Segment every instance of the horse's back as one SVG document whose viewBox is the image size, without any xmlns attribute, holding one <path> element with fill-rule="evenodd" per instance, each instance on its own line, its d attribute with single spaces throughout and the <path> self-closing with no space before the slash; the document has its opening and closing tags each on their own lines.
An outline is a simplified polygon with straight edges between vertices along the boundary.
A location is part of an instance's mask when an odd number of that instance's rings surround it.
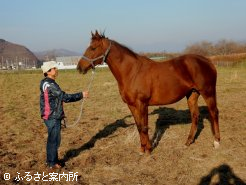
<svg viewBox="0 0 246 185">
<path fill-rule="evenodd" d="M 212 62 L 207 58 L 203 56 L 199 55 L 191 54 L 187 54 L 176 58 L 166 61 L 166 68 L 170 68 L 170 67 L 174 68 L 174 74 L 180 76 L 178 77 L 184 79 L 188 79 L 196 83 L 202 85 L 202 83 L 209 83 L 216 82 L 217 74 L 216 69 Z M 165 62 L 162 63 L 165 64 Z"/>
<path fill-rule="evenodd" d="M 185 59 L 183 60 L 185 64 L 187 67 L 188 71 L 191 76 L 193 81 L 196 85 L 198 89 L 199 90 L 203 90 L 204 88 L 206 89 L 212 87 L 210 88 L 215 88 L 216 84 L 217 76 L 217 72 L 215 67 L 211 61 L 207 58 L 199 55 L 193 55 L 189 54 L 191 55 L 184 55 Z"/>
<path fill-rule="evenodd" d="M 169 63 L 173 63 L 173 65 L 178 66 L 180 66 L 175 69 L 179 72 L 176 73 L 179 74 L 181 78 L 185 79 L 189 78 L 189 82 L 191 86 L 192 89 L 196 89 L 199 92 L 205 94 L 215 94 L 216 90 L 215 91 L 216 86 L 217 76 L 217 72 L 215 67 L 211 61 L 207 58 L 200 55 L 188 54 L 187 54 L 174 59 L 174 61 Z"/>
<path fill-rule="evenodd" d="M 188 94 L 192 89 L 196 89 L 199 92 L 203 92 L 207 93 L 207 91 L 211 91 L 211 93 L 215 93 L 216 79 L 217 75 L 216 70 L 214 66 L 209 59 L 199 55 L 187 54 L 189 55 L 184 55 L 167 61 L 150 63 L 149 65 L 150 69 L 149 73 L 153 74 L 152 75 L 151 90 L 152 94 L 151 103 L 155 104 L 158 102 L 165 104 L 173 103 L 179 100 Z"/>
</svg>

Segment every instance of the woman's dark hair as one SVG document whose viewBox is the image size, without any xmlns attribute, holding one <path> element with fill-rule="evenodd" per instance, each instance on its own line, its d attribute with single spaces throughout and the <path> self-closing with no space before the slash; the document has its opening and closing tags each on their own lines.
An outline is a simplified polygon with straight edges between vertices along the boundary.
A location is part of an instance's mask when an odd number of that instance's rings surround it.
<svg viewBox="0 0 246 185">
<path fill-rule="evenodd" d="M 50 68 L 45 74 L 44 72 L 44 77 L 47 77 L 49 75 L 46 73 L 51 71 L 51 70 Z"/>
</svg>

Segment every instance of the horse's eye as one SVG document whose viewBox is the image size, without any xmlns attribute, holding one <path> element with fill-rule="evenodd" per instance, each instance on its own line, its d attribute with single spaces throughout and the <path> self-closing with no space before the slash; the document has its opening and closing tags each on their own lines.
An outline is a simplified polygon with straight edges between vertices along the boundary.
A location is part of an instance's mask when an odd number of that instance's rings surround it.
<svg viewBox="0 0 246 185">
<path fill-rule="evenodd" d="M 93 51 L 96 50 L 96 47 L 91 47 L 92 52 Z"/>
</svg>

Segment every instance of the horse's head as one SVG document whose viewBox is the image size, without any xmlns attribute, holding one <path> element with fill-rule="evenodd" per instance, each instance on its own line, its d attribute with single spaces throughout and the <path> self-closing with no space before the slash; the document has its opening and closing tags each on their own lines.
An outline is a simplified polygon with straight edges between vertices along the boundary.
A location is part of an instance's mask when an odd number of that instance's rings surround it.
<svg viewBox="0 0 246 185">
<path fill-rule="evenodd" d="M 104 41 L 106 40 L 105 36 L 100 34 L 96 31 L 95 34 L 91 33 L 92 34 L 91 41 L 89 46 L 86 50 L 84 54 L 79 61 L 77 67 L 78 70 L 84 74 L 89 70 L 92 68 L 93 69 L 98 65 L 104 63 L 107 56 L 109 52 L 111 46 L 111 42 L 110 41 L 109 45 Z"/>
</svg>

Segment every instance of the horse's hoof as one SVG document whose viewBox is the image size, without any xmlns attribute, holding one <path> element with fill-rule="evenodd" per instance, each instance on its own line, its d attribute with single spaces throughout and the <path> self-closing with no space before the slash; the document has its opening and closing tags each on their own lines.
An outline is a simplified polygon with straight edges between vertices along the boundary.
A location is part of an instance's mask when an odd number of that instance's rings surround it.
<svg viewBox="0 0 246 185">
<path fill-rule="evenodd" d="M 145 151 L 145 149 L 141 147 L 139 153 L 139 155 L 142 155 L 140 156 L 144 155 Z"/>
<path fill-rule="evenodd" d="M 146 150 L 145 152 L 149 157 L 151 153 L 151 150 Z"/>
<path fill-rule="evenodd" d="M 214 148 L 217 149 L 219 148 L 220 144 L 220 142 L 216 141 L 214 141 Z"/>
<path fill-rule="evenodd" d="M 151 156 L 151 151 L 149 150 L 145 150 L 147 151 L 142 152 L 144 151 L 139 151 L 139 155 L 141 156 L 146 155 L 147 156 Z"/>
<path fill-rule="evenodd" d="M 189 147 L 191 143 L 189 140 L 185 143 L 185 146 Z"/>
<path fill-rule="evenodd" d="M 142 151 L 139 151 L 139 155 L 142 156 L 146 153 Z"/>
</svg>

